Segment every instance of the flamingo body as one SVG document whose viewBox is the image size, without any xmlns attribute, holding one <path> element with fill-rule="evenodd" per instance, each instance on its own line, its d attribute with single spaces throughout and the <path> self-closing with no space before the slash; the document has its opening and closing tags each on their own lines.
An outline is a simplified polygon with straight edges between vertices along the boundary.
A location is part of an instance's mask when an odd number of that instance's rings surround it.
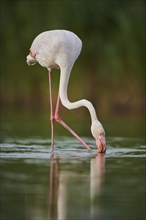
<svg viewBox="0 0 146 220">
<path fill-rule="evenodd" d="M 36 57 L 35 58 L 40 65 L 47 68 L 62 67 L 67 65 L 65 64 L 72 66 L 79 55 L 82 47 L 82 43 L 80 39 L 72 32 L 64 30 L 53 30 L 51 31 L 47 31 L 40 34 L 35 38 L 32 44 L 30 49 L 32 54 Z"/>
<path fill-rule="evenodd" d="M 67 95 L 67 91 L 68 83 L 71 71 L 72 68 L 81 51 L 82 47 L 82 42 L 78 36 L 72 32 L 64 30 L 54 30 L 50 31 L 47 31 L 40 34 L 34 39 L 30 48 L 30 52 L 27 57 L 27 61 L 28 65 L 33 65 L 37 63 L 49 70 L 49 76 L 50 88 L 51 86 L 51 70 L 54 68 L 60 68 L 60 75 L 59 92 L 58 99 L 56 107 L 55 115 L 53 115 L 52 103 L 50 104 L 51 109 L 51 120 L 56 120 L 71 132 L 88 150 L 90 149 L 82 140 L 79 136 L 74 133 L 60 118 L 58 114 L 59 110 L 59 101 L 61 100 L 62 103 L 66 108 L 71 109 L 80 108 L 78 107 L 85 106 L 89 110 L 91 118 L 91 132 L 93 136 L 96 140 L 96 143 L 98 147 L 98 152 L 104 152 L 106 149 L 105 136 L 105 132 L 102 125 L 97 118 L 95 110 L 91 102 L 87 100 L 83 99 L 75 102 L 70 102 Z M 51 93 L 50 97 L 51 102 L 52 102 L 52 94 Z M 54 130 L 54 126 L 52 121 L 52 130 Z M 54 140 L 54 132 L 52 136 Z"/>
</svg>

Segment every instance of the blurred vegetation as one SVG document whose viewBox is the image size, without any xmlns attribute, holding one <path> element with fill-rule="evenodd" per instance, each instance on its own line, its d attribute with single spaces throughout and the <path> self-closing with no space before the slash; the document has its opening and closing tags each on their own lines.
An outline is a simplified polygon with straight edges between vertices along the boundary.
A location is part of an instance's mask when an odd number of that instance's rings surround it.
<svg viewBox="0 0 146 220">
<path fill-rule="evenodd" d="M 1 107 L 6 110 L 27 109 L 35 111 L 42 109 L 48 111 L 49 109 L 49 96 L 47 71 L 38 65 L 32 67 L 28 67 L 25 61 L 31 44 L 34 38 L 40 33 L 47 30 L 56 29 L 66 29 L 74 32 L 83 40 L 83 48 L 80 56 L 73 68 L 69 85 L 69 99 L 73 101 L 85 98 L 93 102 L 101 118 L 112 116 L 117 117 L 128 117 L 143 118 L 145 113 L 145 52 L 146 46 L 145 41 L 146 37 L 145 20 L 146 18 L 145 1 L 139 0 L 124 0 L 74 1 L 59 1 L 31 0 L 33 1 L 21 0 L 13 1 L 1 0 L 1 62 Z M 56 96 L 58 91 L 59 74 L 59 70 L 54 70 L 53 81 L 53 88 L 54 96 Z"/>
</svg>

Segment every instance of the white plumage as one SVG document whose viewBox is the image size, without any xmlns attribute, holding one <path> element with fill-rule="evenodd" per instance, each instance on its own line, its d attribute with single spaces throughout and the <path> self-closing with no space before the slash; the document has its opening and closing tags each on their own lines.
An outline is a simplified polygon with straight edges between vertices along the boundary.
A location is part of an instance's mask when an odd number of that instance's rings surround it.
<svg viewBox="0 0 146 220">
<path fill-rule="evenodd" d="M 89 110 L 91 117 L 91 130 L 92 134 L 96 140 L 96 144 L 98 145 L 98 151 L 103 153 L 106 149 L 105 137 L 105 133 L 103 128 L 101 124 L 97 118 L 95 110 L 92 104 L 88 101 L 84 99 L 74 102 L 69 102 L 67 94 L 67 88 L 71 70 L 82 49 L 82 42 L 77 35 L 72 32 L 64 30 L 54 30 L 50 31 L 47 31 L 40 34 L 35 38 L 30 48 L 30 52 L 27 57 L 27 61 L 28 65 L 35 65 L 37 62 L 42 66 L 48 69 L 50 73 L 53 68 L 60 68 L 59 97 L 62 103 L 66 108 L 71 109 L 80 108 L 78 107 L 85 106 Z M 60 124 L 61 120 L 55 111 L 55 115 L 51 115 L 52 119 L 56 119 Z M 70 128 L 65 127 L 72 133 Z M 76 137 L 78 140 L 79 138 L 77 135 Z M 54 135 L 51 136 L 54 138 Z M 52 146 L 55 143 L 53 142 Z M 60 120 L 59 122 L 58 117 Z M 59 111 L 59 106 L 58 109 Z M 84 143 L 83 144 L 85 147 Z"/>
</svg>

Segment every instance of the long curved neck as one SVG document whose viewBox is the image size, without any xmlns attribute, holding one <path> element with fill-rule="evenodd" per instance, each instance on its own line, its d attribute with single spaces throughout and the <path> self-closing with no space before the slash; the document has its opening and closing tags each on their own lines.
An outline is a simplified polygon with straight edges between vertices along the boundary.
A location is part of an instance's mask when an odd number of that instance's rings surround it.
<svg viewBox="0 0 146 220">
<path fill-rule="evenodd" d="M 60 98 L 62 103 L 66 108 L 70 109 L 74 109 L 84 106 L 88 109 L 91 117 L 91 121 L 94 122 L 92 121 L 98 120 L 96 114 L 95 108 L 93 107 L 92 103 L 85 99 L 80 100 L 75 102 L 70 102 L 68 99 L 67 91 L 69 78 L 70 76 L 70 74 L 72 67 L 73 66 L 66 68 L 61 68 L 60 78 L 59 93 Z"/>
</svg>

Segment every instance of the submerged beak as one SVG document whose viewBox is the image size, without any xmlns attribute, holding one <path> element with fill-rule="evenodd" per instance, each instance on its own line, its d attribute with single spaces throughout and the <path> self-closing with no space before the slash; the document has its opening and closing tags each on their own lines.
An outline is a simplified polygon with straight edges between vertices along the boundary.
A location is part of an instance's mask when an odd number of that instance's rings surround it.
<svg viewBox="0 0 146 220">
<path fill-rule="evenodd" d="M 106 145 L 105 136 L 104 135 L 100 135 L 96 141 L 96 144 L 98 148 L 97 152 L 100 153 L 104 153 L 106 150 Z"/>
</svg>

